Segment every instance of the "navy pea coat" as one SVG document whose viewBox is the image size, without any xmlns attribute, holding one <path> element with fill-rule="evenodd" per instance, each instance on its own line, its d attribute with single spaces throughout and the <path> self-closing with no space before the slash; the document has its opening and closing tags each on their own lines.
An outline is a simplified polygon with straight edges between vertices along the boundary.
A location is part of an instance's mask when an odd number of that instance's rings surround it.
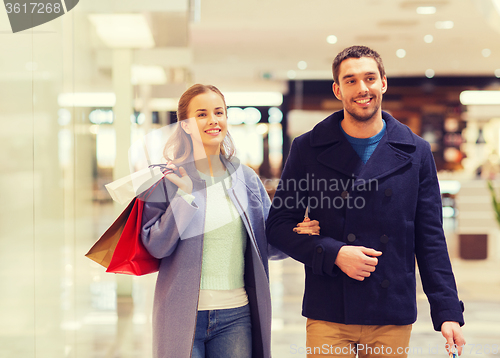
<svg viewBox="0 0 500 358">
<path fill-rule="evenodd" d="M 267 235 L 269 243 L 305 265 L 306 278 L 302 314 L 308 318 L 346 324 L 373 325 L 405 325 L 414 323 L 417 315 L 415 261 L 417 261 L 424 290 L 430 303 L 432 320 L 435 330 L 439 330 L 444 321 L 455 321 L 463 325 L 463 303 L 459 301 L 442 225 L 442 206 L 435 164 L 429 144 L 387 113 L 381 112 L 386 124 L 386 132 L 368 161 L 365 165 L 341 131 L 339 123 L 343 118 L 343 110 L 329 116 L 309 131 L 294 140 L 276 192 L 267 222 Z M 361 282 L 350 278 L 335 265 L 337 254 L 343 245 L 363 246 L 381 251 L 375 271 Z M 308 204 L 310 218 L 319 221 L 322 235 L 316 236 L 299 235 L 291 231 L 302 218 Z"/>
</svg>

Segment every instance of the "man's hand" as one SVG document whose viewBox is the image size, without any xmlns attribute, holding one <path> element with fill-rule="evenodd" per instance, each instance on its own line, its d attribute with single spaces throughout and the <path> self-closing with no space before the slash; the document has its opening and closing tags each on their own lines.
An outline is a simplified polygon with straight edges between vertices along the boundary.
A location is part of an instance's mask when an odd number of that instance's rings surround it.
<svg viewBox="0 0 500 358">
<path fill-rule="evenodd" d="M 315 220 L 310 220 L 310 218 L 306 217 L 303 222 L 297 224 L 297 226 L 292 230 L 295 232 L 299 234 L 318 235 L 319 235 L 320 231 L 319 221 Z"/>
<path fill-rule="evenodd" d="M 452 321 L 447 321 L 442 324 L 441 328 L 441 332 L 443 336 L 447 341 L 445 346 L 449 354 L 451 354 L 456 346 L 459 357 L 462 353 L 462 350 L 466 343 L 462 333 L 461 327 L 460 327 L 459 323 Z"/>
<path fill-rule="evenodd" d="M 335 263 L 342 271 L 350 277 L 359 281 L 363 281 L 365 278 L 370 276 L 375 270 L 376 265 L 378 264 L 378 259 L 375 257 L 382 255 L 382 252 L 361 246 L 355 246 L 343 245 L 338 253 Z"/>
</svg>

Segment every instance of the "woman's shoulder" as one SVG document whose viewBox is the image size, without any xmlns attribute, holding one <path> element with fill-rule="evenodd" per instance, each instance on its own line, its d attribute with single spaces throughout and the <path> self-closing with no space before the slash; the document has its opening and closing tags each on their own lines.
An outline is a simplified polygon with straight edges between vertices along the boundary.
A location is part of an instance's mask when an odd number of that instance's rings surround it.
<svg viewBox="0 0 500 358">
<path fill-rule="evenodd" d="M 234 168 L 234 172 L 243 176 L 242 180 L 259 179 L 259 177 L 255 171 L 255 170 L 248 166 L 242 163 L 238 160 L 232 160 L 230 162 Z"/>
<path fill-rule="evenodd" d="M 265 190 L 264 185 L 260 177 L 255 171 L 255 170 L 250 167 L 246 165 L 242 164 L 241 167 L 241 172 L 243 173 L 242 178 L 248 190 L 252 192 L 257 195 L 261 194 L 262 190 Z"/>
<path fill-rule="evenodd" d="M 257 172 L 256 174 L 255 170 L 248 166 L 244 164 L 241 164 L 242 170 L 245 174 L 246 176 L 251 177 L 258 177 Z"/>
</svg>

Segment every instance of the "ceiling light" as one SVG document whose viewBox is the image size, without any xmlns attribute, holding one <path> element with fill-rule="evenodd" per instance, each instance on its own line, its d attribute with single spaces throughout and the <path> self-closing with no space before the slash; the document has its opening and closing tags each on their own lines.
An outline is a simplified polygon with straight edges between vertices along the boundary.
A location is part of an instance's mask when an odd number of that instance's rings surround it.
<svg viewBox="0 0 500 358">
<path fill-rule="evenodd" d="M 269 131 L 269 127 L 267 123 L 261 123 L 256 126 L 255 131 L 260 135 L 264 135 L 268 133 Z"/>
<path fill-rule="evenodd" d="M 491 54 L 491 50 L 489 49 L 483 49 L 482 52 L 483 57 L 489 57 Z"/>
<path fill-rule="evenodd" d="M 496 77 L 499 78 L 500 78 L 500 69 L 496 69 L 495 72 L 494 71 Z"/>
<path fill-rule="evenodd" d="M 91 123 L 96 124 L 109 124 L 113 123 L 114 119 L 114 114 L 113 110 L 110 109 L 106 110 L 99 109 L 95 109 L 89 113 L 89 119 Z"/>
<path fill-rule="evenodd" d="M 148 24 L 145 17 L 141 14 L 89 14 L 89 19 L 95 26 L 98 35 L 107 46 L 113 48 L 151 48 L 155 46 L 154 40 Z"/>
<path fill-rule="evenodd" d="M 406 55 L 406 51 L 403 49 L 398 49 L 396 52 L 396 56 L 399 58 L 404 58 Z"/>
<path fill-rule="evenodd" d="M 435 14 L 436 12 L 436 7 L 432 6 L 422 6 L 417 8 L 416 10 L 417 14 L 427 15 L 431 14 Z"/>
<path fill-rule="evenodd" d="M 327 37 L 327 41 L 329 44 L 333 44 L 337 43 L 338 40 L 336 36 L 334 35 L 330 35 Z"/>
<path fill-rule="evenodd" d="M 131 118 L 132 123 L 136 123 L 140 125 L 141 125 L 145 122 L 146 118 L 145 114 L 143 113 L 138 113 L 138 115 L 136 116 L 132 115 Z"/>
<path fill-rule="evenodd" d="M 454 25 L 453 21 L 438 21 L 435 23 L 435 27 L 438 29 L 451 29 L 455 26 Z"/>
<path fill-rule="evenodd" d="M 287 77 L 290 79 L 295 79 L 296 77 L 296 71 L 292 70 L 289 70 L 287 73 Z"/>
<path fill-rule="evenodd" d="M 279 108 L 275 107 L 271 107 L 268 111 L 269 116 L 268 118 L 268 122 L 271 123 L 281 123 L 281 122 L 283 118 L 283 114 L 281 110 Z"/>
<path fill-rule="evenodd" d="M 166 74 L 164 68 L 160 66 L 151 66 L 135 65 L 131 65 L 131 80 L 132 84 L 136 85 L 140 84 L 161 85 L 167 82 Z"/>
<path fill-rule="evenodd" d="M 460 95 L 460 100 L 461 104 L 466 105 L 500 105 L 500 91 L 463 91 Z"/>
<path fill-rule="evenodd" d="M 425 76 L 428 78 L 433 78 L 435 74 L 435 71 L 432 69 L 427 69 L 425 72 Z"/>
<path fill-rule="evenodd" d="M 226 102 L 227 106 L 280 106 L 283 101 L 283 95 L 278 92 L 225 92 L 224 95 Z"/>
<path fill-rule="evenodd" d="M 243 123 L 244 121 L 244 113 L 242 108 L 236 107 L 231 107 L 227 109 L 227 114 L 228 124 L 233 125 L 238 125 Z"/>
<path fill-rule="evenodd" d="M 433 41 L 433 36 L 429 34 L 430 35 L 425 35 L 424 37 L 424 41 L 427 43 L 432 43 Z"/>
<path fill-rule="evenodd" d="M 305 70 L 307 67 L 307 63 L 304 61 L 299 61 L 297 65 L 297 67 L 301 70 Z"/>
<path fill-rule="evenodd" d="M 244 109 L 243 108 L 244 118 L 245 116 L 244 123 L 247 124 L 257 124 L 260 120 L 262 116 L 260 111 L 254 107 L 248 107 Z"/>
<path fill-rule="evenodd" d="M 63 93 L 58 95 L 58 103 L 60 107 L 113 107 L 116 102 L 116 95 L 113 93 Z"/>
</svg>

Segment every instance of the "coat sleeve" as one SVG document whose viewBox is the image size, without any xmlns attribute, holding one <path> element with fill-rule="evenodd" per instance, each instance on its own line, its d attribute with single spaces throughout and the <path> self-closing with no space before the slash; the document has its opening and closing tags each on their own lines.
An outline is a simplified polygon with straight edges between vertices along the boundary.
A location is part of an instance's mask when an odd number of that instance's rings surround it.
<svg viewBox="0 0 500 358">
<path fill-rule="evenodd" d="M 463 304 L 458 298 L 456 285 L 449 257 L 445 238 L 442 226 L 442 205 L 435 163 L 429 145 L 427 141 L 420 168 L 418 197 L 415 221 L 415 252 L 424 291 L 429 299 L 434 330 L 439 331 L 443 322 L 448 321 L 454 321 L 464 325 L 463 310 Z"/>
<path fill-rule="evenodd" d="M 258 182 L 259 190 L 262 202 L 263 218 L 265 223 L 267 219 L 271 205 L 271 201 L 267 192 L 263 184 L 259 178 Z M 266 239 L 267 243 L 267 247 L 268 259 L 275 260 L 279 260 L 284 259 L 289 256 L 283 252 L 269 243 L 270 242 Z"/>
<path fill-rule="evenodd" d="M 294 227 L 303 220 L 308 198 L 308 192 L 300 189 L 301 185 L 289 185 L 306 179 L 306 169 L 301 155 L 300 145 L 297 138 L 293 143 L 271 206 L 266 225 L 267 236 L 270 244 L 297 260 L 312 268 L 314 274 L 336 276 L 340 271 L 335 262 L 338 252 L 344 243 L 327 236 L 321 235 L 316 236 L 302 235 L 293 232 Z M 298 137 L 303 140 L 310 138 Z M 291 188 L 298 189 L 297 191 L 291 190 Z"/>
<path fill-rule="evenodd" d="M 190 224 L 194 215 L 198 209 L 195 202 L 190 203 L 182 197 L 176 192 L 170 200 L 168 196 L 166 185 L 158 185 L 145 202 L 143 212 L 142 223 L 142 240 L 144 245 L 150 254 L 159 259 L 166 257 L 172 254 L 177 246 L 178 242 L 183 239 L 183 235 Z M 164 181 L 168 179 L 161 179 Z"/>
</svg>

